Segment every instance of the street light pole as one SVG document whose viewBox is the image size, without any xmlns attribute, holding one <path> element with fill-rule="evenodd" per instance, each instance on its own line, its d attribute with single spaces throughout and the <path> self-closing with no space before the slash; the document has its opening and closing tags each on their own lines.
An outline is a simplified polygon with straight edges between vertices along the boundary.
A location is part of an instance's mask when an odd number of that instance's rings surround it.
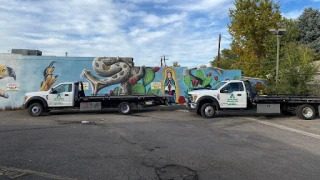
<svg viewBox="0 0 320 180">
<path fill-rule="evenodd" d="M 285 35 L 286 31 L 286 29 L 270 29 L 269 32 L 270 32 L 275 35 L 276 35 L 277 39 L 277 53 L 276 68 L 276 84 L 278 83 L 279 75 L 279 63 L 280 47 L 280 37 L 281 35 Z"/>
<path fill-rule="evenodd" d="M 276 85 L 278 83 L 279 69 L 279 57 L 280 51 L 279 53 L 280 49 L 280 35 L 276 35 L 277 37 L 277 53 L 276 68 Z"/>
</svg>

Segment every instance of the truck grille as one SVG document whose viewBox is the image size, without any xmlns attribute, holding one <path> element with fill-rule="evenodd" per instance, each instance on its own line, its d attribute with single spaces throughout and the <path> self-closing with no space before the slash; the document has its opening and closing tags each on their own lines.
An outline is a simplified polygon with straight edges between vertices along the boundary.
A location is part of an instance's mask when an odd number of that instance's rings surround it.
<svg viewBox="0 0 320 180">
<path fill-rule="evenodd" d="M 191 103 L 193 99 L 192 96 L 193 95 L 188 94 L 188 102 Z"/>
</svg>

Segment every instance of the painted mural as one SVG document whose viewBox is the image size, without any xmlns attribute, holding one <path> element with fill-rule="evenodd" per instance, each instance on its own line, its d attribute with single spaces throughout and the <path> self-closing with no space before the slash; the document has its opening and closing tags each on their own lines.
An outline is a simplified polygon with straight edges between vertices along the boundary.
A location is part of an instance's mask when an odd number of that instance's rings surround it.
<svg viewBox="0 0 320 180">
<path fill-rule="evenodd" d="M 14 70 L 10 67 L 4 66 L 5 65 L 0 65 L 0 80 L 4 79 L 5 78 L 10 78 L 10 77 L 14 79 L 15 81 L 16 79 L 16 75 Z M 8 93 L 4 90 L 0 89 L 0 97 L 5 98 L 9 98 L 9 97 Z M 6 88 L 8 87 L 3 87 Z"/>
<path fill-rule="evenodd" d="M 182 78 L 176 79 L 176 74 L 177 74 L 174 68 L 168 67 L 166 68 L 165 68 L 163 73 L 164 77 L 164 81 L 163 86 L 164 94 L 167 94 L 172 96 L 172 97 L 168 99 L 168 103 L 171 104 L 176 103 L 176 99 L 178 99 L 179 95 L 179 86 L 175 83 L 177 82 Z"/>
<path fill-rule="evenodd" d="M 221 70 L 199 69 L 189 69 L 185 67 L 156 67 L 134 66 L 133 58 L 129 57 L 66 57 L 44 56 L 25 56 L 10 54 L 0 54 L 0 64 L 4 64 L 0 68 L 0 109 L 11 108 L 19 108 L 23 103 L 25 93 L 37 91 L 45 91 L 63 82 L 70 82 L 83 81 L 89 85 L 85 92 L 86 95 L 112 95 L 110 96 L 120 95 L 155 94 L 156 95 L 167 94 L 172 95 L 170 102 L 171 105 L 186 103 L 187 95 L 190 90 L 197 88 L 206 88 L 213 87 L 217 82 L 228 79 L 241 79 L 241 70 Z M 20 88 L 10 91 L 7 90 L 9 84 L 20 84 Z M 57 64 L 60 68 L 56 68 Z"/>
<path fill-rule="evenodd" d="M 89 81 L 91 85 L 92 89 L 92 94 L 97 95 L 100 90 L 111 85 L 120 84 L 120 85 L 112 91 L 111 95 L 119 95 L 142 94 L 146 94 L 145 88 L 148 84 L 152 82 L 155 76 L 156 70 L 151 68 L 145 68 L 144 66 L 140 67 L 134 67 L 133 58 L 107 57 L 98 57 L 93 60 L 92 67 L 97 74 L 103 78 L 103 80 L 93 75 L 90 70 L 84 69 L 81 75 Z M 143 83 L 138 83 L 141 79 Z"/>
<path fill-rule="evenodd" d="M 41 87 L 39 91 L 45 91 L 49 90 L 56 81 L 56 80 L 58 76 L 58 75 L 53 76 L 53 71 L 55 70 L 54 63 L 56 63 L 56 61 L 52 61 L 49 65 L 50 66 L 46 67 L 43 73 L 44 79 L 41 83 L 40 87 Z"/>
</svg>

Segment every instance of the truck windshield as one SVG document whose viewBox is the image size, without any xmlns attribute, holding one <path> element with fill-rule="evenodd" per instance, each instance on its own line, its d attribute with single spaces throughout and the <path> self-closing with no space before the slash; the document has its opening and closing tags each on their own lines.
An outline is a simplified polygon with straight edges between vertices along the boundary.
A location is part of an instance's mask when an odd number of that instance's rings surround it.
<svg viewBox="0 0 320 180">
<path fill-rule="evenodd" d="M 220 82 L 211 88 L 213 89 L 211 90 L 217 90 L 225 84 L 227 83 L 225 82 Z"/>
</svg>

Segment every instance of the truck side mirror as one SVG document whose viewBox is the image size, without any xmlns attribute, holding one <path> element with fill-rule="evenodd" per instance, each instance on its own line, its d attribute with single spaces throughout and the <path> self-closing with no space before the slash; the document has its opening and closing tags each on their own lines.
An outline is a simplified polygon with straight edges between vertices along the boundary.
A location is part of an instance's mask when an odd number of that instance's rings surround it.
<svg viewBox="0 0 320 180">
<path fill-rule="evenodd" d="M 58 92 L 52 88 L 51 89 L 50 93 L 52 94 L 56 94 Z"/>
</svg>

